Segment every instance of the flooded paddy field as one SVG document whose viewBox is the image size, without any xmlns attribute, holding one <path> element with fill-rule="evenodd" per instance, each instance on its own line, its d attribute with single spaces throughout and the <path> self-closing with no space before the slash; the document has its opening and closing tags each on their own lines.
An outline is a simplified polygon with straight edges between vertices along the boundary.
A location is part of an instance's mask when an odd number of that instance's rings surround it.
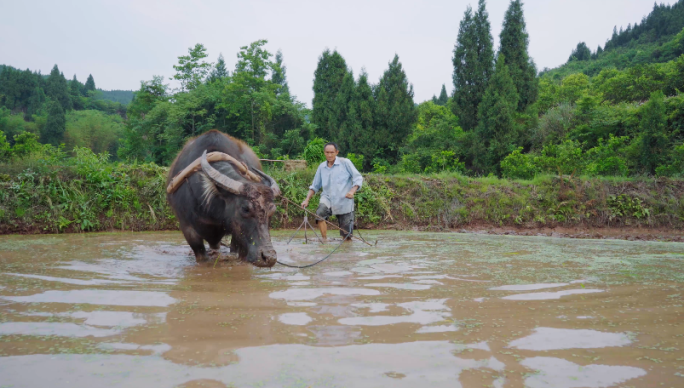
<svg viewBox="0 0 684 388">
<path fill-rule="evenodd" d="M 383 232 L 363 233 L 368 240 L 380 239 L 376 248 L 356 242 L 343 246 L 325 263 L 301 271 L 280 266 L 268 269 L 222 263 L 197 265 L 180 232 L 34 236 L 0 236 L 0 387 L 507 387 L 684 387 L 684 244 L 435 233 Z M 287 245 L 290 231 L 272 233 L 280 261 L 300 265 L 311 263 L 333 249 L 333 245 L 303 244 L 302 237 Z"/>
</svg>

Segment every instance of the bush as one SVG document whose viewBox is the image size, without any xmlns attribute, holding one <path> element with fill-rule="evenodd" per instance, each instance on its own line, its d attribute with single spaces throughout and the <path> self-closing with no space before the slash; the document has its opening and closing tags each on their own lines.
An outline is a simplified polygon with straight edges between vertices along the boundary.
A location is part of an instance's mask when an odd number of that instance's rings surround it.
<svg viewBox="0 0 684 388">
<path fill-rule="evenodd" d="M 352 162 L 357 169 L 357 170 L 362 171 L 363 169 L 364 155 L 358 155 L 354 153 L 348 153 L 346 157 Z"/>
<path fill-rule="evenodd" d="M 533 157 L 531 155 L 522 153 L 522 147 L 520 147 L 510 154 L 501 162 L 502 174 L 505 178 L 520 179 L 530 179 L 534 178 L 537 169 L 534 163 Z"/>
<path fill-rule="evenodd" d="M 584 170 L 585 162 L 585 155 L 583 155 L 580 145 L 577 141 L 567 140 L 560 144 L 553 144 L 545 146 L 542 150 L 540 156 L 534 158 L 534 164 L 542 171 L 556 174 L 571 174 L 580 175 Z"/>
<path fill-rule="evenodd" d="M 427 173 L 433 173 L 445 171 L 457 171 L 462 173 L 465 172 L 465 163 L 459 161 L 459 159 L 453 151 L 442 151 L 433 153 L 430 163 L 426 166 L 424 171 Z"/>
<path fill-rule="evenodd" d="M 589 175 L 598 176 L 626 176 L 628 173 L 627 159 L 622 155 L 622 151 L 628 139 L 628 136 L 616 137 L 611 134 L 609 140 L 606 142 L 601 138 L 598 146 L 587 151 L 586 155 L 591 161 L 587 166 L 586 171 Z"/>
</svg>

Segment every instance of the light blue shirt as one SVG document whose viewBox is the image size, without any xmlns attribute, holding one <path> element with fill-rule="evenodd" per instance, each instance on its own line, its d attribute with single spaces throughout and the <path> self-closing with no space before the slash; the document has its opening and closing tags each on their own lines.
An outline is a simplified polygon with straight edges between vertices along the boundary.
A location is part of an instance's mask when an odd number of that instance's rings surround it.
<svg viewBox="0 0 684 388">
<path fill-rule="evenodd" d="M 322 188 L 322 192 L 320 201 L 331 209 L 333 215 L 338 215 L 350 213 L 354 210 L 354 200 L 344 197 L 354 186 L 362 186 L 363 179 L 361 175 L 350 160 L 342 157 L 336 157 L 332 167 L 328 167 L 328 162 L 325 161 L 319 165 L 310 189 L 316 193 Z"/>
</svg>

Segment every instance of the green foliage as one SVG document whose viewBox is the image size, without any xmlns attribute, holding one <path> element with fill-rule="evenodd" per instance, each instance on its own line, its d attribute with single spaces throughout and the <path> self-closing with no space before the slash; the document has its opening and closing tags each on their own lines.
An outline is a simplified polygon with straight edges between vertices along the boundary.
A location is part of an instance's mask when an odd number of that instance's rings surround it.
<svg viewBox="0 0 684 388">
<path fill-rule="evenodd" d="M 651 174 L 655 173 L 657 167 L 662 164 L 665 160 L 669 146 L 669 140 L 666 131 L 666 123 L 664 97 L 663 93 L 659 91 L 651 95 L 651 99 L 642 107 L 642 117 L 640 125 L 641 135 L 641 141 L 639 153 L 640 159 L 640 163 L 644 171 Z"/>
<path fill-rule="evenodd" d="M 0 163 L 5 162 L 7 162 L 10 158 L 12 154 L 11 146 L 8 142 L 4 133 L 0 131 Z"/>
<path fill-rule="evenodd" d="M 389 68 L 385 71 L 378 84 L 373 91 L 375 99 L 375 109 L 373 117 L 374 139 L 377 149 L 373 155 L 394 162 L 399 159 L 399 149 L 410 132 L 417 117 L 417 112 L 413 98 L 413 87 L 409 82 L 397 55 L 389 64 Z"/>
<path fill-rule="evenodd" d="M 453 77 L 454 91 L 453 106 L 453 113 L 458 116 L 461 127 L 468 131 L 477 127 L 478 117 L 478 107 L 483 98 L 490 78 L 494 72 L 494 64 L 493 41 L 490 30 L 490 26 L 484 0 L 479 0 L 478 10 L 473 16 L 472 9 L 468 6 L 460 25 L 457 41 L 454 49 L 453 64 L 454 68 Z"/>
<path fill-rule="evenodd" d="M 606 200 L 611 213 L 611 218 L 618 217 L 632 217 L 640 219 L 650 216 L 650 210 L 643 205 L 643 201 L 637 197 L 632 197 L 625 194 L 616 195 L 612 195 Z"/>
<path fill-rule="evenodd" d="M 580 175 L 584 170 L 586 160 L 578 141 L 566 140 L 560 144 L 552 144 L 544 146 L 539 157 L 535 157 L 534 164 L 543 172 L 554 174 Z"/>
<path fill-rule="evenodd" d="M 14 136 L 14 144 L 12 148 L 12 156 L 19 158 L 23 158 L 32 154 L 38 152 L 42 149 L 42 145 L 39 143 L 37 135 L 29 132 L 24 132 Z"/>
<path fill-rule="evenodd" d="M 307 161 L 307 165 L 311 167 L 316 167 L 325 160 L 324 147 L 327 142 L 321 138 L 315 138 L 308 142 L 303 152 L 303 158 Z"/>
<path fill-rule="evenodd" d="M 465 173 L 465 163 L 460 161 L 456 155 L 454 151 L 447 150 L 432 154 L 431 161 L 425 168 L 425 173 L 435 173 L 448 171 L 449 172 L 456 172 Z"/>
<path fill-rule="evenodd" d="M 311 122 L 317 126 L 316 132 L 318 136 L 324 137 L 330 139 L 336 139 L 339 126 L 339 122 L 336 114 L 339 109 L 335 105 L 335 101 L 347 71 L 346 61 L 336 50 L 331 53 L 327 48 L 319 58 L 318 64 L 314 74 L 314 81 L 313 85 L 314 97 L 312 103 L 312 107 Z"/>
<path fill-rule="evenodd" d="M 588 158 L 591 162 L 586 166 L 586 171 L 589 175 L 598 176 L 627 176 L 629 171 L 626 157 L 624 153 L 624 149 L 628 139 L 628 136 L 616 137 L 611 134 L 609 140 L 605 141 L 601 138 L 597 147 L 588 150 L 586 154 Z"/>
<path fill-rule="evenodd" d="M 229 73 L 226 67 L 225 60 L 222 54 L 219 54 L 217 61 L 210 73 L 207 79 L 207 82 L 212 83 L 229 77 Z"/>
<path fill-rule="evenodd" d="M 668 164 L 662 165 L 656 168 L 656 174 L 659 176 L 665 176 L 680 177 L 684 176 L 684 144 L 680 144 L 673 149 L 670 160 Z"/>
<path fill-rule="evenodd" d="M 511 77 L 515 85 L 517 93 L 519 96 L 517 105 L 518 111 L 523 111 L 530 105 L 536 101 L 538 94 L 538 83 L 536 66 L 528 54 L 529 38 L 526 29 L 521 0 L 512 0 L 506 12 L 500 37 L 500 48 L 499 55 L 503 55 Z"/>
<path fill-rule="evenodd" d="M 513 179 L 531 179 L 535 176 L 537 169 L 534 163 L 534 159 L 531 155 L 522 153 L 523 148 L 521 146 L 503 159 L 501 163 L 501 168 L 503 177 Z"/>
<path fill-rule="evenodd" d="M 56 101 L 53 101 L 48 104 L 48 115 L 47 122 L 44 129 L 41 133 L 41 142 L 55 146 L 59 145 L 62 142 L 66 128 L 66 121 L 65 114 L 60 103 Z"/>
<path fill-rule="evenodd" d="M 364 155 L 360 155 L 353 153 L 347 153 L 346 158 L 350 160 L 359 171 L 363 171 L 364 159 Z"/>
<path fill-rule="evenodd" d="M 178 57 L 178 64 L 173 66 L 177 73 L 171 78 L 180 81 L 182 91 L 189 91 L 198 87 L 203 81 L 209 72 L 213 64 L 203 61 L 208 55 L 204 46 L 198 43 L 193 47 L 188 50 L 188 55 Z"/>
<path fill-rule="evenodd" d="M 97 111 L 71 111 L 66 118 L 66 130 L 64 140 L 67 149 L 72 149 L 76 147 L 87 148 L 96 153 L 107 153 L 111 155 L 117 155 L 118 142 L 123 133 L 123 120 L 118 116 L 110 116 Z"/>
<path fill-rule="evenodd" d="M 89 75 L 84 86 L 84 94 L 87 95 L 88 95 L 89 92 L 94 92 L 96 89 L 95 83 L 92 74 L 89 74 Z"/>
<path fill-rule="evenodd" d="M 580 42 L 577 46 L 572 52 L 568 60 L 569 61 L 577 60 L 578 61 L 586 61 L 591 59 L 592 55 L 591 51 L 588 47 L 585 42 Z"/>
<path fill-rule="evenodd" d="M 479 122 L 476 132 L 476 146 L 474 163 L 477 169 L 484 173 L 499 173 L 500 163 L 503 158 L 517 148 L 517 134 L 515 128 L 514 117 L 519 99 L 516 87 L 505 63 L 505 58 L 504 54 L 499 54 L 495 73 L 490 82 L 483 100 L 479 107 Z"/>
</svg>

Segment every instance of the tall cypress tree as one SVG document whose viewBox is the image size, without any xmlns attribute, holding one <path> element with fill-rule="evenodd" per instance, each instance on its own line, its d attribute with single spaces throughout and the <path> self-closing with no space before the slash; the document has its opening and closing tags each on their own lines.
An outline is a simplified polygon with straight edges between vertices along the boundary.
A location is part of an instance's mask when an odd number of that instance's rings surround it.
<svg viewBox="0 0 684 388">
<path fill-rule="evenodd" d="M 59 70 L 56 64 L 51 71 L 46 83 L 46 95 L 59 103 L 64 111 L 71 109 L 72 106 L 68 88 L 67 81 L 64 76 Z"/>
<path fill-rule="evenodd" d="M 478 107 L 481 102 L 494 69 L 494 62 L 493 41 L 485 0 L 479 0 L 477 12 L 473 15 L 472 10 L 469 6 L 461 22 L 453 59 L 454 71 L 453 79 L 454 83 L 454 113 L 458 116 L 461 127 L 468 131 L 477 127 L 477 115 Z"/>
<path fill-rule="evenodd" d="M 439 98 L 437 100 L 437 104 L 443 106 L 444 106 L 447 104 L 448 100 L 448 97 L 445 86 L 443 83 Z"/>
<path fill-rule="evenodd" d="M 48 117 L 45 126 L 41 132 L 41 142 L 45 144 L 50 144 L 54 146 L 58 146 L 62 140 L 64 135 L 66 123 L 65 114 L 61 104 L 57 101 L 51 101 L 48 105 Z"/>
<path fill-rule="evenodd" d="M 278 50 L 275 57 L 275 61 L 272 73 L 271 81 L 278 86 L 277 94 L 289 94 L 289 87 L 287 82 L 286 71 L 286 66 L 283 65 L 283 56 L 281 50 Z"/>
<path fill-rule="evenodd" d="M 515 84 L 519 96 L 518 111 L 524 111 L 526 107 L 530 105 L 536 101 L 538 93 L 538 83 L 536 66 L 529 56 L 528 51 L 529 41 L 529 37 L 526 31 L 526 23 L 525 23 L 521 0 L 512 0 L 506 12 L 500 37 L 500 53 L 504 54 L 508 68 Z"/>
<path fill-rule="evenodd" d="M 519 99 L 514 82 L 505 63 L 505 58 L 503 54 L 499 54 L 496 66 L 496 70 L 487 89 L 483 100 L 479 107 L 479 122 L 476 132 L 476 143 L 473 150 L 475 167 L 482 173 L 498 173 L 500 169 L 500 161 L 516 148 L 516 137 L 515 124 L 513 118 L 517 108 Z"/>
<path fill-rule="evenodd" d="M 350 111 L 354 114 L 355 120 L 349 127 L 350 133 L 346 141 L 347 147 L 347 152 L 351 152 L 364 155 L 364 168 L 369 168 L 372 164 L 372 160 L 376 155 L 378 146 L 375 140 L 374 125 L 374 119 L 375 101 L 372 88 L 368 81 L 368 75 L 363 69 L 357 81 Z"/>
<path fill-rule="evenodd" d="M 468 6 L 460 23 L 458 36 L 452 60 L 454 68 L 453 77 L 454 90 L 453 105 L 454 114 L 459 117 L 460 126 L 466 130 L 474 129 L 477 124 L 477 107 L 481 99 L 477 94 L 474 82 L 477 72 L 477 41 L 473 21 L 472 8 Z"/>
<path fill-rule="evenodd" d="M 349 144 L 347 140 L 352 134 L 357 124 L 356 110 L 353 103 L 356 86 L 354 79 L 353 72 L 350 71 L 345 74 L 344 78 L 333 103 L 334 114 L 338 121 L 338 125 L 337 130 L 332 133 L 328 140 L 336 142 L 343 148 L 345 153 L 349 151 Z"/>
<path fill-rule="evenodd" d="M 312 107 L 311 122 L 317 125 L 317 135 L 326 139 L 334 138 L 338 128 L 338 121 L 335 115 L 334 102 L 347 71 L 346 60 L 336 51 L 331 53 L 327 48 L 319 58 L 318 64 L 314 74 L 314 81 L 313 85 L 314 97 L 312 103 Z"/>
<path fill-rule="evenodd" d="M 398 158 L 399 147 L 408 135 L 417 117 L 417 111 L 413 98 L 414 94 L 413 87 L 409 82 L 397 55 L 389 64 L 389 68 L 384 73 L 375 89 L 374 94 L 376 101 L 376 110 L 374 119 L 375 139 L 378 149 L 377 155 L 391 162 L 395 162 Z"/>
<path fill-rule="evenodd" d="M 477 38 L 477 57 L 478 65 L 477 78 L 475 82 L 478 94 L 482 99 L 495 69 L 495 59 L 493 45 L 493 38 L 491 32 L 491 26 L 488 17 L 485 0 L 479 0 L 478 5 L 478 9 L 474 16 L 474 22 L 475 34 Z"/>
<path fill-rule="evenodd" d="M 85 84 L 85 85 L 84 89 L 87 96 L 88 92 L 94 91 L 97 89 L 96 88 L 93 76 L 90 73 Z"/>
</svg>

